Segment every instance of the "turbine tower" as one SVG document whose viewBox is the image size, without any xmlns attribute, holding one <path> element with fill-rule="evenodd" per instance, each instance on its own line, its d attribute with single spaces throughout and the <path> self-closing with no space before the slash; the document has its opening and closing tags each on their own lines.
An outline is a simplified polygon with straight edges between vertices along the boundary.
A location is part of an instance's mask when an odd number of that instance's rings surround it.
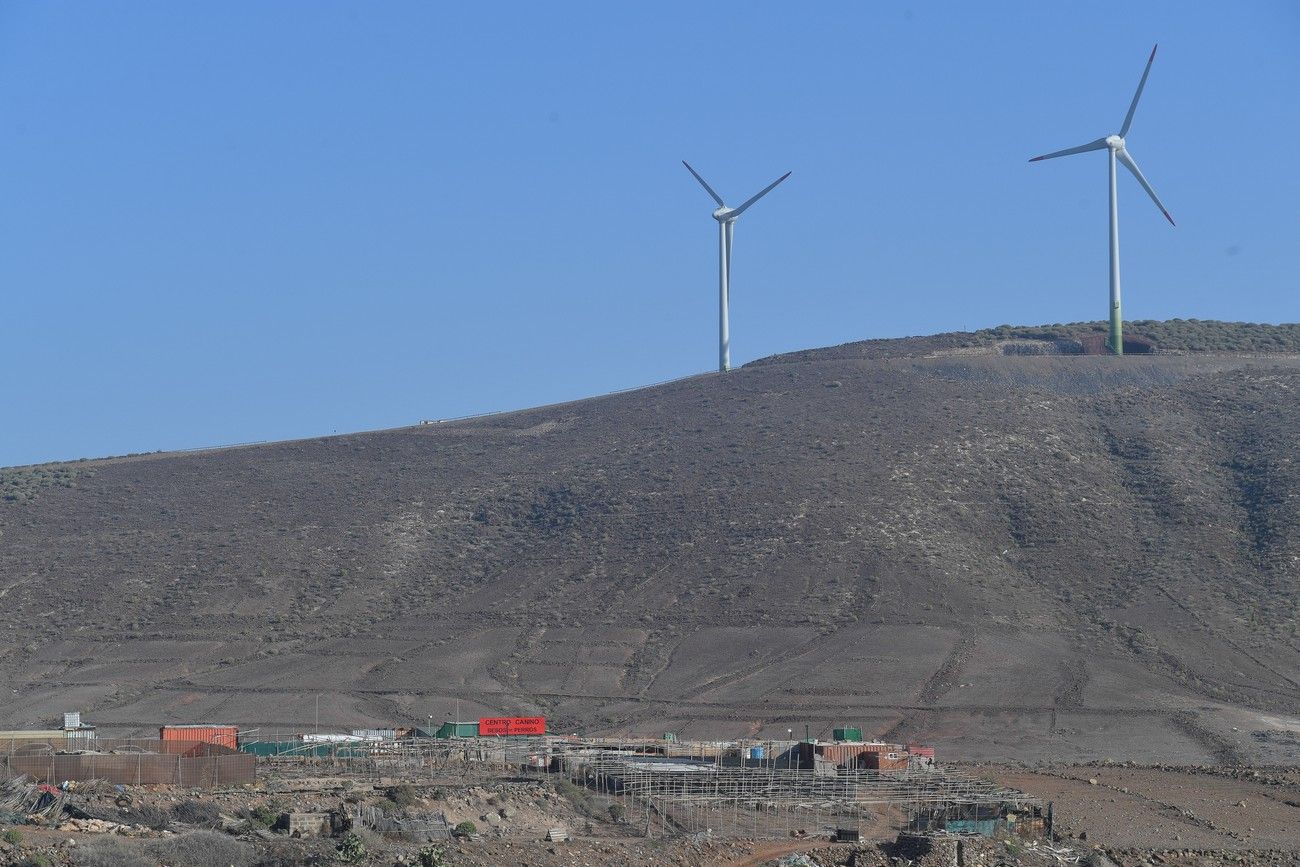
<svg viewBox="0 0 1300 867">
<path fill-rule="evenodd" d="M 719 224 L 719 372 L 726 372 L 730 369 L 729 346 L 729 281 L 732 241 L 735 221 L 744 211 L 790 176 L 791 172 L 786 173 L 736 208 L 729 208 L 723 200 L 684 159 L 683 164 L 719 206 L 711 215 Z"/>
<path fill-rule="evenodd" d="M 1123 352 L 1119 258 L 1119 238 L 1117 204 L 1116 163 L 1121 162 L 1132 174 L 1173 226 L 1174 221 L 1126 148 L 1126 138 L 1156 54 L 1156 45 L 1151 53 L 1128 111 L 1118 134 L 1110 135 L 1087 144 L 1031 158 L 1030 162 L 1044 160 L 1106 148 L 1109 153 L 1109 239 L 1110 261 L 1110 309 L 1109 346 L 1114 354 L 1122 356 Z"/>
</svg>

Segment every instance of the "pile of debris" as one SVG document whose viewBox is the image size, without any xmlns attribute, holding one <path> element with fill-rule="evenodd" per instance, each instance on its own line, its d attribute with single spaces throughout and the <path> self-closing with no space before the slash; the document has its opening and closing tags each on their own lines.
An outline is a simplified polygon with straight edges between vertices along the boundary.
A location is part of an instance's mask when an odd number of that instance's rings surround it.
<svg viewBox="0 0 1300 867">
<path fill-rule="evenodd" d="M 62 814 L 69 794 L 60 788 L 43 783 L 38 783 L 26 777 L 17 777 L 0 785 L 0 824 L 21 824 L 25 822 L 46 823 L 55 819 Z"/>
</svg>

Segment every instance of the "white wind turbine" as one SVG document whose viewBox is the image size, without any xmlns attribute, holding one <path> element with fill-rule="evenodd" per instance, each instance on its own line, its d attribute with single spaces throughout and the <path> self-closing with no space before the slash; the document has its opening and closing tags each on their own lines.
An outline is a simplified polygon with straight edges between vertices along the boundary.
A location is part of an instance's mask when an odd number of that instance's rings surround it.
<svg viewBox="0 0 1300 867">
<path fill-rule="evenodd" d="M 748 208 L 791 175 L 791 171 L 785 174 L 746 201 L 736 209 L 728 208 L 722 199 L 690 165 L 683 160 L 685 166 L 720 207 L 711 214 L 719 224 L 719 369 L 723 373 L 730 369 L 729 348 L 729 277 L 734 222 Z"/>
<path fill-rule="evenodd" d="M 1109 344 L 1113 354 L 1123 355 L 1119 256 L 1119 244 L 1116 177 L 1116 164 L 1117 160 L 1130 171 L 1170 223 L 1175 222 L 1127 150 L 1125 138 L 1130 128 L 1156 53 L 1156 45 L 1151 53 L 1127 114 L 1118 134 L 1108 136 L 1086 144 L 1032 158 L 1030 162 L 1045 160 L 1104 148 L 1109 150 L 1110 323 Z"/>
</svg>

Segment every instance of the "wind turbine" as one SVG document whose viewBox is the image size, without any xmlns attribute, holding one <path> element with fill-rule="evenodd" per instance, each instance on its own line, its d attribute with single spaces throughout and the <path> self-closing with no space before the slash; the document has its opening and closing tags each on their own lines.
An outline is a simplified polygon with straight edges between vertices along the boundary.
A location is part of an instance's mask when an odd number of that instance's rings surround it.
<svg viewBox="0 0 1300 867">
<path fill-rule="evenodd" d="M 736 208 L 729 208 L 723 200 L 684 159 L 683 164 L 719 206 L 711 215 L 719 224 L 719 372 L 726 372 L 730 369 L 729 348 L 729 281 L 732 241 L 735 221 L 753 204 L 790 176 L 791 172 L 786 173 Z"/>
<path fill-rule="evenodd" d="M 1128 111 L 1118 134 L 1110 135 L 1087 144 L 1035 157 L 1030 162 L 1044 160 L 1106 148 L 1109 154 L 1109 239 L 1110 261 L 1110 309 L 1109 344 L 1113 354 L 1122 355 L 1123 349 L 1119 260 L 1119 238 L 1117 204 L 1116 163 L 1120 162 L 1131 172 L 1156 205 L 1173 226 L 1174 221 L 1126 148 L 1125 138 L 1132 124 L 1136 109 L 1146 83 L 1156 52 L 1157 45 L 1151 53 Z"/>
</svg>

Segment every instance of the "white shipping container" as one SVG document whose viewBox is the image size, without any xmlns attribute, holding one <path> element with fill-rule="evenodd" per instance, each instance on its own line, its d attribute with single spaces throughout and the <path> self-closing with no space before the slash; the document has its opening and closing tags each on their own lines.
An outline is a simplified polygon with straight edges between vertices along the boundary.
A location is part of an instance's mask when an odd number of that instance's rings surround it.
<svg viewBox="0 0 1300 867">
<path fill-rule="evenodd" d="M 395 729 L 353 729 L 352 736 L 367 740 L 396 740 L 397 734 Z"/>
</svg>

